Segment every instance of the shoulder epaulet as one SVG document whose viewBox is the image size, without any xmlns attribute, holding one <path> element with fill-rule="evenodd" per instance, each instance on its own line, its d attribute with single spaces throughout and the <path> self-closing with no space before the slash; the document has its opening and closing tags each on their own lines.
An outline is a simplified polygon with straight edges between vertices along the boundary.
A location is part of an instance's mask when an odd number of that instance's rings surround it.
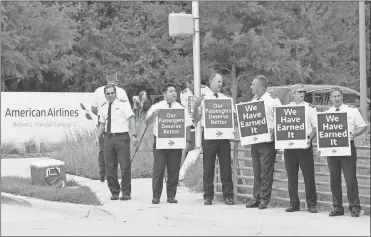
<svg viewBox="0 0 371 237">
<path fill-rule="evenodd" d="M 125 102 L 127 101 L 123 99 L 119 99 L 120 102 Z"/>
<path fill-rule="evenodd" d="M 313 104 L 309 103 L 308 105 L 313 108 L 315 108 L 315 106 Z"/>
<path fill-rule="evenodd" d="M 348 104 L 348 107 L 352 108 L 356 108 L 354 105 Z"/>
<path fill-rule="evenodd" d="M 278 98 L 276 96 L 270 93 L 269 92 L 270 95 L 273 99 Z"/>
<path fill-rule="evenodd" d="M 102 107 L 108 102 L 104 102 L 101 106 Z"/>
</svg>

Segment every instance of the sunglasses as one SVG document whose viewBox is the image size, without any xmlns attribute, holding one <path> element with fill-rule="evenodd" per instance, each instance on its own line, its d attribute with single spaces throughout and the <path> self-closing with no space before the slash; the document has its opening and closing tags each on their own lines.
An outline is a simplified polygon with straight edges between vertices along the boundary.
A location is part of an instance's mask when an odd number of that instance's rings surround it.
<svg viewBox="0 0 371 237">
<path fill-rule="evenodd" d="M 304 93 L 305 95 L 306 91 L 302 90 L 298 90 L 297 93 Z"/>
<path fill-rule="evenodd" d="M 107 96 L 112 95 L 114 95 L 116 93 L 114 92 L 110 93 L 105 93 Z"/>
</svg>

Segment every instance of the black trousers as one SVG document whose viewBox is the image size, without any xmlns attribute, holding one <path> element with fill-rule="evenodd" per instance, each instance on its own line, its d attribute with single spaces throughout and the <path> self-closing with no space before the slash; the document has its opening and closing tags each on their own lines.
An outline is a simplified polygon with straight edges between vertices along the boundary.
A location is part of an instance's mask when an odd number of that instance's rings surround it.
<svg viewBox="0 0 371 237">
<path fill-rule="evenodd" d="M 99 153 L 98 157 L 99 171 L 100 177 L 105 177 L 106 175 L 106 167 L 104 155 L 104 139 L 105 133 L 100 137 L 99 142 Z M 98 121 L 98 126 L 99 128 L 100 124 Z"/>
<path fill-rule="evenodd" d="M 152 186 L 153 194 L 153 198 L 160 198 L 162 193 L 163 187 L 163 181 L 164 177 L 165 167 L 167 167 L 167 198 L 175 198 L 177 190 L 179 179 L 180 164 L 181 164 L 182 149 L 156 149 L 156 137 L 154 137 L 153 153 L 154 157 L 153 170 Z"/>
<path fill-rule="evenodd" d="M 271 198 L 271 194 L 273 181 L 274 168 L 276 157 L 277 152 L 275 148 L 274 142 L 270 142 L 266 143 L 252 144 L 251 147 L 251 152 L 253 167 L 254 174 L 253 195 L 254 199 L 257 201 L 263 202 L 268 204 Z"/>
<path fill-rule="evenodd" d="M 327 157 L 328 166 L 330 171 L 330 179 L 331 189 L 333 200 L 333 206 L 336 211 L 344 212 L 342 195 L 341 176 L 341 170 L 343 170 L 345 180 L 347 189 L 347 196 L 349 204 L 349 209 L 358 212 L 361 210 L 359 196 L 358 182 L 357 180 L 356 173 L 357 153 L 354 141 L 351 141 L 351 156 Z"/>
<path fill-rule="evenodd" d="M 299 165 L 302 172 L 305 184 L 305 188 L 306 200 L 308 207 L 315 207 L 317 204 L 317 196 L 315 180 L 314 163 L 313 150 L 312 145 L 306 149 L 284 149 L 284 157 L 287 175 L 288 181 L 288 189 L 290 200 L 291 206 L 296 207 L 300 207 L 300 201 L 298 195 L 298 177 Z"/>
<path fill-rule="evenodd" d="M 130 137 L 128 133 L 124 133 L 120 135 L 112 135 L 106 134 L 104 140 L 104 155 L 106 160 L 106 164 L 107 180 L 108 186 L 112 194 L 119 194 L 121 190 L 123 195 L 131 195 L 131 173 L 130 150 Z M 121 189 L 118 180 L 118 163 L 120 164 L 121 174 Z"/>
<path fill-rule="evenodd" d="M 220 167 L 220 173 L 221 177 L 222 189 L 224 199 L 229 198 L 234 198 L 233 187 L 231 160 L 231 145 L 229 139 L 217 140 L 204 140 L 204 134 L 202 138 L 203 158 L 203 177 L 204 199 L 214 199 L 214 180 L 216 156 L 218 156 Z"/>
</svg>

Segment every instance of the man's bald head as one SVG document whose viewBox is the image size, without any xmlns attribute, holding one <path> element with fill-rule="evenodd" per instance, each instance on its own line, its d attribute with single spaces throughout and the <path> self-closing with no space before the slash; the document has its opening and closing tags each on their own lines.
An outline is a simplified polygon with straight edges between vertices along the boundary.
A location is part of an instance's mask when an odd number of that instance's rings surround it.
<svg viewBox="0 0 371 237">
<path fill-rule="evenodd" d="M 209 78 L 209 83 L 211 91 L 214 91 L 212 92 L 217 93 L 221 91 L 223 82 L 223 78 L 221 74 L 216 73 L 212 73 Z"/>
</svg>

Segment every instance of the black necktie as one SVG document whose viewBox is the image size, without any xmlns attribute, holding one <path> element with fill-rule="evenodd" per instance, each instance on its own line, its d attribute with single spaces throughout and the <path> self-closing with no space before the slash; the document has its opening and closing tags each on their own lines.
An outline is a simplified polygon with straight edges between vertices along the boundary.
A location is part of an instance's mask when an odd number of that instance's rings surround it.
<svg viewBox="0 0 371 237">
<path fill-rule="evenodd" d="M 111 107 L 112 103 L 109 103 L 108 112 L 108 118 L 107 129 L 107 133 L 110 134 L 111 132 Z"/>
<path fill-rule="evenodd" d="M 169 108 L 171 108 L 171 103 L 168 103 Z"/>
<path fill-rule="evenodd" d="M 217 99 L 218 98 L 218 94 L 216 93 L 214 93 L 214 95 Z"/>
<path fill-rule="evenodd" d="M 338 109 L 337 107 L 336 111 L 340 111 L 339 107 Z"/>
</svg>

